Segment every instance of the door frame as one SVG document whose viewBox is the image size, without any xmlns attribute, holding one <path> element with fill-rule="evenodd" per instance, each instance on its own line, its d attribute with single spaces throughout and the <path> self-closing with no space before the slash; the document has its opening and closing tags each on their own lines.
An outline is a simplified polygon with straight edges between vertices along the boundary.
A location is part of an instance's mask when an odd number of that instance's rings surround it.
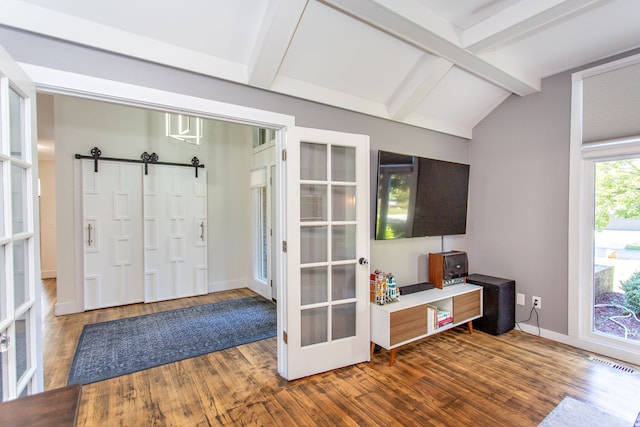
<svg viewBox="0 0 640 427">
<path fill-rule="evenodd" d="M 210 119 L 271 129 L 276 130 L 276 153 L 280 153 L 286 146 L 286 137 L 287 129 L 295 126 L 295 117 L 288 115 L 171 92 L 110 80 L 73 73 L 26 63 L 18 63 L 35 83 L 37 92 L 41 93 L 65 95 L 147 109 L 194 115 Z M 286 241 L 286 203 L 284 161 L 280 156 L 276 156 L 276 217 L 274 238 L 278 241 Z M 78 264 L 75 273 L 75 300 L 72 306 L 62 307 L 56 304 L 56 315 L 65 314 L 83 310 L 83 294 L 82 265 Z M 282 338 L 282 332 L 286 322 L 286 302 L 283 298 L 286 294 L 285 274 L 278 274 L 276 279 L 277 294 L 281 297 L 277 305 L 277 336 Z M 277 344 L 278 372 L 285 377 L 287 363 L 285 343 L 278 337 Z M 277 267 L 281 272 L 286 272 L 286 259 L 280 250 L 274 254 Z M 82 248 L 81 242 L 76 242 L 76 248 Z M 74 212 L 78 212 L 77 205 Z M 77 258 L 83 255 L 76 254 Z"/>
</svg>

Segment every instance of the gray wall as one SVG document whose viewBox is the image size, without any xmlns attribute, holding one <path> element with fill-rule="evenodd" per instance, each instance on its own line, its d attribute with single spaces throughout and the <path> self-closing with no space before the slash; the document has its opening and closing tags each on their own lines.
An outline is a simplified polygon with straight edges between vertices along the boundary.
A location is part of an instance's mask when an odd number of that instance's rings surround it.
<svg viewBox="0 0 640 427">
<path fill-rule="evenodd" d="M 296 116 L 296 125 L 370 135 L 371 145 L 371 162 L 377 158 L 377 150 L 381 149 L 463 163 L 469 163 L 469 140 L 377 118 L 216 79 L 55 40 L 0 26 L 0 43 L 17 61 L 179 93 Z M 387 242 L 371 241 L 370 269 L 378 268 L 394 273 L 400 285 L 427 280 L 426 253 L 442 251 L 440 237 Z M 467 250 L 467 236 L 455 236 L 445 238 L 444 249 Z M 372 207 L 375 207 L 375 195 L 372 187 Z M 374 172 L 372 168 L 372 183 L 375 184 Z"/>
<path fill-rule="evenodd" d="M 529 317 L 532 296 L 542 297 L 542 308 L 539 312 L 539 323 L 542 328 L 563 334 L 568 334 L 568 306 L 577 302 L 568 301 L 568 241 L 570 116 L 571 110 L 571 73 L 638 53 L 640 49 L 631 51 L 543 79 L 541 93 L 523 97 L 511 96 L 474 128 L 470 149 L 471 171 L 470 177 L 469 256 L 473 272 L 516 280 L 516 291 L 526 295 L 524 306 L 516 306 L 516 320 L 523 320 Z M 535 325 L 535 315 L 530 323 Z"/>
<path fill-rule="evenodd" d="M 516 280 L 517 292 L 526 294 L 525 306 L 516 306 L 516 320 L 528 319 L 532 295 L 541 297 L 543 309 L 539 311 L 541 328 L 567 334 L 568 274 L 568 219 L 570 100 L 571 83 L 570 74 L 566 73 L 542 80 L 542 92 L 524 97 L 511 96 L 474 128 L 470 151 L 471 163 L 470 182 L 469 259 L 473 272 Z"/>
</svg>

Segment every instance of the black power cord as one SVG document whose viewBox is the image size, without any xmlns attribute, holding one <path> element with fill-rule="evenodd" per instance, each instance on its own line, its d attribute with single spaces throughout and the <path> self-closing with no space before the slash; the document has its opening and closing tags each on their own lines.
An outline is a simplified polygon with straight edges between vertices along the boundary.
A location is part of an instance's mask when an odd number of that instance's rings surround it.
<svg viewBox="0 0 640 427">
<path fill-rule="evenodd" d="M 535 313 L 536 319 L 536 324 L 538 331 L 537 337 L 541 336 L 541 332 L 539 322 L 539 315 L 537 311 L 535 306 L 533 306 L 529 314 L 529 318 L 525 320 L 521 321 L 516 321 L 516 325 L 520 331 L 524 332 L 520 326 L 520 323 L 527 323 L 531 320 L 533 313 Z"/>
</svg>

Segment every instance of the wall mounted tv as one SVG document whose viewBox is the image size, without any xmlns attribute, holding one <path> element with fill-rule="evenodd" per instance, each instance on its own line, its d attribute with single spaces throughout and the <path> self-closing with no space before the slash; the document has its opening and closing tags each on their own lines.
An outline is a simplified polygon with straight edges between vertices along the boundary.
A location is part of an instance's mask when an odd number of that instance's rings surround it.
<svg viewBox="0 0 640 427">
<path fill-rule="evenodd" d="M 383 240 L 403 238 L 465 234 L 466 228 L 469 170 L 469 165 L 383 151 L 379 151 L 378 159 L 377 203 L 375 240 Z"/>
</svg>

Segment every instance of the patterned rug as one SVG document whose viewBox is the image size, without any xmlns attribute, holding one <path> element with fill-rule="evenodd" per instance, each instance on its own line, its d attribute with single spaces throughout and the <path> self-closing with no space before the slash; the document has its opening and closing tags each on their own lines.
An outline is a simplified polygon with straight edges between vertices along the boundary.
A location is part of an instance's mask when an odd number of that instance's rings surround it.
<svg viewBox="0 0 640 427">
<path fill-rule="evenodd" d="M 631 423 L 624 420 L 587 403 L 572 398 L 567 395 L 561 402 L 539 425 L 541 427 L 601 427 L 631 427 Z"/>
<path fill-rule="evenodd" d="M 272 337 L 276 335 L 276 304 L 259 296 L 257 296 L 133 317 L 112 321 L 85 325 L 78 343 L 67 384 L 87 384 L 186 359 Z"/>
</svg>

